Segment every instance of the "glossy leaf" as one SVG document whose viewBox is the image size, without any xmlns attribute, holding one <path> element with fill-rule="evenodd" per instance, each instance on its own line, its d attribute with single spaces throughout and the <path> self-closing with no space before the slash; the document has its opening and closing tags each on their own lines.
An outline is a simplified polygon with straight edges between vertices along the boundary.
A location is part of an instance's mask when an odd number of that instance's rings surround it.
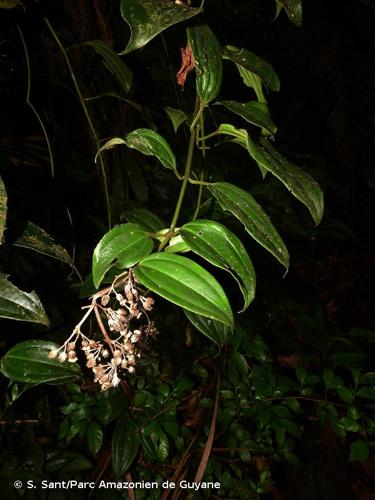
<svg viewBox="0 0 375 500">
<path fill-rule="evenodd" d="M 308 208 L 316 224 L 319 224 L 322 218 L 324 210 L 324 203 L 323 194 L 318 183 L 308 174 L 282 156 L 271 144 L 267 139 L 261 139 L 259 148 L 252 139 L 248 136 L 247 141 L 248 151 L 257 163 L 277 177 L 290 191 L 294 196 Z"/>
<path fill-rule="evenodd" d="M 176 169 L 176 159 L 174 154 L 166 140 L 159 134 L 151 129 L 142 128 L 133 131 L 127 135 L 125 140 L 128 147 L 136 150 L 148 156 L 154 156 L 167 168 L 172 169 Z"/>
<path fill-rule="evenodd" d="M 176 4 L 172 2 L 149 0 L 121 0 L 121 12 L 122 16 L 129 26 L 131 33 L 130 39 L 126 48 L 121 54 L 128 53 L 144 46 L 157 35 L 169 27 L 173 25 L 191 18 L 199 13 L 200 9 L 196 8 L 192 8 L 184 4 Z"/>
<path fill-rule="evenodd" d="M 101 427 L 98 423 L 94 422 L 90 422 L 87 429 L 87 436 L 89 448 L 92 455 L 96 455 L 100 449 L 102 445 L 103 439 L 103 431 Z"/>
<path fill-rule="evenodd" d="M 269 63 L 246 49 L 240 49 L 234 46 L 229 45 L 225 47 L 224 54 L 224 58 L 232 61 L 238 66 L 243 68 L 260 77 L 269 90 L 274 91 L 279 91 L 280 87 L 280 82 L 277 75 Z"/>
<path fill-rule="evenodd" d="M 141 228 L 146 231 L 155 233 L 165 227 L 165 223 L 155 214 L 149 210 L 145 208 L 135 208 L 124 209 L 124 217 L 128 222 L 136 224 Z"/>
<path fill-rule="evenodd" d="M 183 226 L 180 231 L 181 236 L 191 249 L 191 250 L 207 260 L 214 265 L 220 268 L 227 270 L 237 281 L 244 297 L 244 306 L 243 310 L 247 308 L 255 296 L 255 272 L 250 259 L 242 243 L 237 236 L 224 226 L 216 221 L 208 220 L 196 220 Z"/>
<path fill-rule="evenodd" d="M 60 245 L 56 243 L 50 235 L 41 228 L 32 222 L 28 222 L 25 229 L 20 237 L 15 241 L 14 245 L 20 247 L 32 250 L 50 257 L 54 258 L 72 266 L 72 261 L 67 251 Z"/>
<path fill-rule="evenodd" d="M 230 111 L 240 116 L 250 123 L 267 130 L 271 133 L 275 135 L 277 128 L 274 124 L 271 118 L 268 107 L 265 103 L 256 101 L 251 101 L 246 103 L 242 103 L 235 101 L 223 101 L 216 103 L 223 106 Z"/>
<path fill-rule="evenodd" d="M 190 247 L 187 244 L 182 238 L 180 234 L 176 236 L 172 237 L 169 242 L 169 243 L 165 249 L 166 252 L 175 253 L 185 253 L 189 251 L 190 251 Z"/>
<path fill-rule="evenodd" d="M 226 325 L 221 322 L 214 320 L 187 310 L 183 310 L 189 320 L 197 330 L 198 330 L 212 341 L 216 343 L 220 346 L 224 344 L 228 339 L 231 333 L 231 329 Z"/>
<path fill-rule="evenodd" d="M 104 59 L 104 63 L 107 68 L 116 78 L 120 84 L 123 90 L 127 93 L 130 91 L 132 84 L 133 76 L 132 72 L 121 58 L 112 48 L 112 47 L 105 42 L 100 40 L 93 40 L 85 43 L 85 44 L 91 47 Z"/>
<path fill-rule="evenodd" d="M 153 241 L 144 230 L 135 224 L 128 223 L 120 225 L 115 227 L 104 235 L 94 250 L 92 268 L 93 280 L 95 287 L 99 286 L 104 276 L 115 261 L 118 267 L 123 269 L 134 265 L 151 252 L 153 247 Z"/>
<path fill-rule="evenodd" d="M 1 177 L 0 178 L 0 245 L 2 244 L 3 240 L 3 236 L 6 225 L 7 207 L 7 192 L 6 194 L 5 186 Z"/>
<path fill-rule="evenodd" d="M 236 217 L 243 223 L 247 232 L 262 246 L 277 258 L 287 269 L 289 265 L 289 256 L 288 251 L 283 241 L 267 215 L 255 200 L 251 194 L 232 184 L 224 182 L 216 183 L 208 188 L 220 204 L 223 210 L 231 212 Z"/>
<path fill-rule="evenodd" d="M 140 437 L 136 424 L 127 416 L 120 418 L 117 422 L 116 427 L 112 437 L 112 463 L 114 472 L 116 477 L 119 478 L 128 470 L 134 461 L 139 449 Z"/>
<path fill-rule="evenodd" d="M 181 110 L 174 108 L 170 107 L 166 107 L 164 108 L 172 123 L 175 134 L 176 133 L 181 124 L 185 122 L 187 119 L 187 115 Z"/>
<path fill-rule="evenodd" d="M 21 290 L 8 280 L 6 275 L 0 272 L 0 317 L 14 320 L 32 322 L 49 326 L 49 321 L 42 304 L 35 292 L 28 293 Z"/>
<path fill-rule="evenodd" d="M 299 27 L 302 23 L 302 1 L 300 0 L 276 0 L 277 4 L 281 5 L 283 7 L 287 14 L 291 22 Z"/>
<path fill-rule="evenodd" d="M 16 345 L 7 352 L 1 360 L 1 373 L 12 380 L 27 383 L 47 383 L 55 385 L 62 384 L 73 381 L 80 377 L 81 372 L 77 363 L 71 363 L 66 361 L 62 363 L 55 358 L 50 360 L 48 353 L 52 350 L 58 349 L 58 345 L 50 341 L 34 340 L 29 340 Z"/>
<path fill-rule="evenodd" d="M 169 253 L 154 253 L 142 260 L 135 268 L 135 273 L 140 282 L 149 289 L 170 301 L 188 310 L 219 321 L 233 328 L 233 315 L 227 298 L 221 286 L 211 274 L 195 262 L 185 257 Z"/>
</svg>

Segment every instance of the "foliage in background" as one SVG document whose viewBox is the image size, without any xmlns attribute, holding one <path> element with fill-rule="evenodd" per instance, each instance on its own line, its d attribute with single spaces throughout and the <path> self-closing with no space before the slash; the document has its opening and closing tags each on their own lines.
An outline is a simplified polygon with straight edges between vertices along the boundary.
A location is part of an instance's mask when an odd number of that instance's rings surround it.
<svg viewBox="0 0 375 500">
<path fill-rule="evenodd" d="M 51 330 L 31 334 L 48 340 L 21 339 L 2 357 L 1 372 L 12 381 L 6 391 L 3 414 L 6 423 L 14 420 L 31 393 L 39 394 L 38 422 L 47 438 L 43 449 L 26 417 L 25 445 L 32 451 L 24 460 L 18 452 L 10 464 L 4 458 L 1 476 L 8 485 L 13 479 L 83 477 L 89 472 L 98 482 L 103 476 L 162 482 L 165 478 L 220 481 L 219 498 L 255 498 L 272 490 L 275 482 L 270 471 L 279 461 L 297 466 L 310 420 L 318 428 L 330 428 L 344 447 L 349 460 L 367 460 L 374 434 L 374 378 L 368 354 L 373 341 L 373 332 L 353 327 L 347 335 L 328 336 L 319 310 L 309 310 L 309 297 L 287 298 L 281 290 L 274 304 L 270 286 L 260 285 L 264 310 L 233 315 L 231 302 L 243 313 L 255 298 L 255 270 L 248 253 L 254 254 L 262 274 L 278 289 L 277 267 L 266 276 L 261 254 L 246 233 L 289 269 L 288 248 L 267 214 L 280 223 L 281 233 L 304 234 L 307 222 L 271 176 L 280 181 L 308 210 L 317 225 L 323 216 L 323 194 L 309 173 L 281 155 L 273 145 L 276 128 L 269 109 L 270 91 L 278 91 L 281 82 L 270 64 L 247 49 L 220 44 L 222 38 L 211 27 L 210 1 L 204 18 L 199 5 L 122 0 L 120 13 L 130 28 L 130 39 L 120 58 L 111 46 L 113 32 L 107 29 L 104 12 L 94 11 L 101 40 L 63 40 L 63 24 L 57 32 L 50 15 L 36 10 L 49 51 L 65 65 L 59 84 L 64 87 L 74 112 L 83 114 L 69 148 L 83 152 L 71 158 L 88 166 L 72 173 L 91 182 L 93 212 L 86 217 L 96 218 L 97 232 L 89 245 L 77 242 L 70 253 L 35 222 L 25 220 L 21 231 L 17 226 L 17 212 L 7 211 L 5 187 L 0 183 L 0 230 L 5 233 L 4 272 L 1 276 L 0 316 L 49 326 L 47 315 L 37 294 L 24 291 L 37 285 L 38 279 L 9 281 L 5 273 L 11 272 L 10 257 L 25 249 L 54 259 L 62 265 L 50 270 L 51 279 L 71 268 L 70 285 L 75 312 L 67 322 L 53 318 Z M 290 355 L 275 354 L 271 331 L 297 315 L 292 332 L 304 340 Z M 44 134 L 48 128 L 30 99 L 32 49 L 23 44 L 27 65 L 27 102 Z M 283 8 L 292 22 L 301 25 L 301 2 L 276 2 L 277 15 Z M 93 296 L 84 318 L 77 323 L 77 289 L 82 297 Z M 135 491 L 136 498 L 161 498 L 161 491 Z M 69 207 L 62 199 L 64 217 L 77 232 Z M 229 272 L 240 288 L 242 303 L 233 284 L 220 269 Z M 116 225 L 105 234 L 102 206 L 106 206 L 107 224 Z M 89 272 L 90 251 L 94 248 L 91 272 L 82 284 L 81 272 Z M 17 163 L 17 154 L 4 147 L 8 162 Z M 43 161 L 41 150 L 30 143 L 38 153 L 25 161 Z M 84 362 L 105 390 L 92 383 Z M 53 395 L 43 383 L 60 386 Z M 6 2 L 0 7 L 15 8 L 19 2 Z M 163 30 L 177 24 L 170 38 Z M 183 46 L 181 68 L 178 60 L 179 44 Z M 229 100 L 239 92 L 244 101 Z M 56 149 L 55 159 L 67 153 Z M 51 437 L 58 426 L 58 442 Z M 310 235 L 319 235 L 319 229 L 310 229 Z M 103 282 L 110 286 L 95 292 Z M 174 72 L 183 91 L 174 83 Z M 71 116 L 64 125 L 74 126 Z M 96 189 L 100 178 L 102 196 Z M 221 91 L 225 99 L 215 102 Z M 119 16 L 114 14 L 114 32 Z M 85 334 L 80 328 L 87 319 Z M 203 491 L 198 498 L 212 495 Z M 57 402 L 59 413 L 52 411 Z M 52 175 L 61 175 L 52 167 Z M 24 37 L 19 27 L 21 45 Z"/>
</svg>

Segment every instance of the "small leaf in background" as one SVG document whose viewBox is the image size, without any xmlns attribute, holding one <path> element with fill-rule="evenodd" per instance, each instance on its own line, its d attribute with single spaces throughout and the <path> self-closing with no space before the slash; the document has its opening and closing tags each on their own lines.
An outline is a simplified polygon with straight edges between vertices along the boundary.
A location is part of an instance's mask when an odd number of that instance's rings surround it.
<svg viewBox="0 0 375 500">
<path fill-rule="evenodd" d="M 271 144 L 269 140 L 265 139 L 261 139 L 260 144 L 260 151 L 249 137 L 248 150 L 255 160 L 274 175 L 290 190 L 292 194 L 308 208 L 316 224 L 319 224 L 322 218 L 324 210 L 324 202 L 322 190 L 319 185 L 311 176 L 283 157 Z"/>
<path fill-rule="evenodd" d="M 182 123 L 183 124 L 187 119 L 187 115 L 181 110 L 175 108 L 169 107 L 165 107 L 164 109 L 171 121 L 173 126 L 174 132 L 177 133 L 178 129 Z"/>
<path fill-rule="evenodd" d="M 11 9 L 16 7 L 22 5 L 22 4 L 21 0 L 0 0 L 0 9 Z"/>
<path fill-rule="evenodd" d="M 277 5 L 279 10 L 280 5 L 286 12 L 291 22 L 297 26 L 300 26 L 302 23 L 302 0 L 276 0 Z"/>
<path fill-rule="evenodd" d="M 5 186 L 1 177 L 0 178 L 0 245 L 2 244 L 3 240 L 3 236 L 6 225 L 7 207 L 7 192 L 6 194 Z"/>
<path fill-rule="evenodd" d="M 213 183 L 209 188 L 208 188 L 220 204 L 224 211 L 229 211 L 243 223 L 246 230 L 258 243 L 276 257 L 276 259 L 288 269 L 289 263 L 289 256 L 288 251 L 283 241 L 267 215 L 261 207 L 249 193 L 232 184 L 225 182 Z"/>
<path fill-rule="evenodd" d="M 173 253 L 185 253 L 189 251 L 190 251 L 190 247 L 187 244 L 183 239 L 179 233 L 178 235 L 171 238 L 166 248 L 165 249 L 166 252 Z"/>
<path fill-rule="evenodd" d="M 369 447 L 367 442 L 363 440 L 358 440 L 351 444 L 350 449 L 349 461 L 357 461 L 364 462 L 368 459 L 370 454 Z"/>
<path fill-rule="evenodd" d="M 276 134 L 277 128 L 271 118 L 268 107 L 265 103 L 256 101 L 251 101 L 246 103 L 242 103 L 235 101 L 221 101 L 214 104 L 222 105 L 230 111 L 240 116 L 250 123 L 267 130 L 272 134 Z"/>
<path fill-rule="evenodd" d="M 206 317 L 192 312 L 185 309 L 184 308 L 184 312 L 189 320 L 197 330 L 207 337 L 212 341 L 216 343 L 220 346 L 226 342 L 229 337 L 231 333 L 231 329 L 226 325 L 221 322 Z"/>
<path fill-rule="evenodd" d="M 237 281 L 244 297 L 244 311 L 255 297 L 255 280 L 256 280 L 254 268 L 245 248 L 239 238 L 223 225 L 215 221 L 207 220 L 196 220 L 182 226 L 180 233 L 183 239 L 193 251 L 217 267 L 227 270 Z"/>
<path fill-rule="evenodd" d="M 165 227 L 165 223 L 155 214 L 149 210 L 145 208 L 139 207 L 130 207 L 124 210 L 123 216 L 128 222 L 136 224 L 145 231 L 150 232 L 157 232 Z"/>
<path fill-rule="evenodd" d="M 96 154 L 95 159 L 96 162 L 97 160 L 97 158 L 100 154 L 102 152 L 109 149 L 112 149 L 118 146 L 119 145 L 126 145 L 126 144 L 125 140 L 119 137 L 116 137 L 109 140 L 102 146 L 100 148 Z"/>
<path fill-rule="evenodd" d="M 75 380 L 80 377 L 81 373 L 78 363 L 60 362 L 55 358 L 51 360 L 48 356 L 50 351 L 58 349 L 58 345 L 52 342 L 39 340 L 31 340 L 17 344 L 4 355 L 1 360 L 1 373 L 12 380 L 28 383 L 35 383 L 64 384 Z"/>
<path fill-rule="evenodd" d="M 44 309 L 37 295 L 33 292 L 28 293 L 21 290 L 8 280 L 6 275 L 0 272 L 0 317 L 10 319 L 38 323 L 49 327 L 49 321 Z"/>
<path fill-rule="evenodd" d="M 371 400 L 375 400 L 375 386 L 363 386 L 356 392 L 356 396 L 358 396 L 362 398 Z"/>
<path fill-rule="evenodd" d="M 28 222 L 21 236 L 15 241 L 14 245 L 19 247 L 26 248 L 59 260 L 71 266 L 72 266 L 72 261 L 67 251 L 60 245 L 56 243 L 50 235 L 41 228 L 32 222 Z"/>
<path fill-rule="evenodd" d="M 157 35 L 169 27 L 173 25 L 191 18 L 202 11 L 197 8 L 192 8 L 184 4 L 177 4 L 170 2 L 150 0 L 121 0 L 121 13 L 123 18 L 130 27 L 131 36 L 127 46 L 121 54 L 125 54 L 144 46 Z"/>
<path fill-rule="evenodd" d="M 134 270 L 137 277 L 143 285 L 173 303 L 193 312 L 222 322 L 232 328 L 233 324 L 233 316 L 230 305 L 223 289 L 213 276 L 201 266 L 188 258 L 170 253 L 154 253 L 142 260 Z"/>
<path fill-rule="evenodd" d="M 98 288 L 106 273 L 115 260 L 119 268 L 127 268 L 133 266 L 152 251 L 153 245 L 153 241 L 144 230 L 135 224 L 127 223 L 115 227 L 105 234 L 96 247 L 93 254 L 92 270 L 94 286 Z"/>
<path fill-rule="evenodd" d="M 133 79 L 133 74 L 132 72 L 121 58 L 106 42 L 99 40 L 93 40 L 83 44 L 90 46 L 104 59 L 104 63 L 107 68 L 116 78 L 120 84 L 125 93 L 129 92 L 131 88 Z"/>
<path fill-rule="evenodd" d="M 280 82 L 277 75 L 269 63 L 246 49 L 239 49 L 236 47 L 229 45 L 225 47 L 224 54 L 224 58 L 232 61 L 239 67 L 243 68 L 258 76 L 262 80 L 269 90 L 274 91 L 279 91 L 280 87 Z"/>
<path fill-rule="evenodd" d="M 124 416 L 117 421 L 115 430 L 112 437 L 112 463 L 114 472 L 116 477 L 119 478 L 128 470 L 134 461 L 139 450 L 140 438 L 139 432 L 136 425 L 128 416 Z"/>
<path fill-rule="evenodd" d="M 87 429 L 87 436 L 89 448 L 92 455 L 96 455 L 100 449 L 102 445 L 103 439 L 103 432 L 101 427 L 98 423 L 94 422 L 90 422 Z"/>
<path fill-rule="evenodd" d="M 141 128 L 133 131 L 127 135 L 125 140 L 127 146 L 140 152 L 147 156 L 154 156 L 167 168 L 172 169 L 176 169 L 176 159 L 174 154 L 166 140 L 159 134 L 151 129 Z"/>
</svg>

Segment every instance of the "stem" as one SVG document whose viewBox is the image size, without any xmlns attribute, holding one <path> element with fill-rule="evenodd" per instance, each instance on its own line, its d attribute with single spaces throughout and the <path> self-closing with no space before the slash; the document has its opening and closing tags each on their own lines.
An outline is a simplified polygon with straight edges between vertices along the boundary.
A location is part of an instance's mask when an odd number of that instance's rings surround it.
<svg viewBox="0 0 375 500">
<path fill-rule="evenodd" d="M 203 168 L 200 174 L 200 179 L 198 195 L 195 212 L 194 211 L 193 219 L 191 220 L 196 220 L 197 216 L 198 216 L 201 204 L 203 189 L 204 168 L 203 166 Z M 205 134 L 204 127 L 204 114 L 202 113 L 200 117 L 200 127 L 199 134 L 201 138 L 202 146 L 202 154 L 204 162 L 204 167 L 205 166 L 206 147 L 204 135 Z"/>
<path fill-rule="evenodd" d="M 51 168 L 51 176 L 53 180 L 55 176 L 54 160 L 53 157 L 51 144 L 48 136 L 47 131 L 41 118 L 38 112 L 32 103 L 30 99 L 31 85 L 31 74 L 30 61 L 27 46 L 21 29 L 17 24 L 17 28 L 23 47 L 26 61 L 27 71 L 27 84 L 26 97 L 25 101 L 32 111 L 37 119 L 42 129 L 46 142 L 50 160 Z"/>
<path fill-rule="evenodd" d="M 60 49 L 64 57 L 66 63 L 77 94 L 79 99 L 92 135 L 93 140 L 97 151 L 99 151 L 100 147 L 96 131 L 87 108 L 85 102 L 85 100 L 82 95 L 74 72 L 68 56 L 57 34 L 46 17 L 44 17 L 44 21 L 46 22 L 47 26 Z M 100 163 L 101 173 L 103 181 L 107 214 L 108 223 L 109 229 L 111 226 L 111 213 L 110 200 L 108 186 L 105 163 L 101 153 L 98 153 Z"/>
<path fill-rule="evenodd" d="M 158 251 L 162 251 L 168 243 L 171 238 L 176 227 L 177 223 L 180 213 L 186 189 L 188 183 L 191 170 L 196 134 L 196 129 L 194 125 L 194 128 L 191 128 L 189 144 L 182 185 L 180 191 L 175 210 L 169 230 L 165 236 L 164 240 L 160 243 Z M 198 111 L 199 102 L 198 96 L 196 99 L 194 114 L 195 117 L 193 121 L 196 125 L 197 117 L 201 111 L 202 107 L 200 107 Z"/>
</svg>

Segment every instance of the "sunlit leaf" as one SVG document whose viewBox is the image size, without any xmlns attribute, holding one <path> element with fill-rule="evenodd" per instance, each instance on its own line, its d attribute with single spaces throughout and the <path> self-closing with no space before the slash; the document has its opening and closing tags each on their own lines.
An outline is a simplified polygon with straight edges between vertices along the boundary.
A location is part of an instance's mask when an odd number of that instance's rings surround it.
<svg viewBox="0 0 375 500">
<path fill-rule="evenodd" d="M 185 122 L 187 119 L 187 115 L 181 110 L 174 108 L 170 107 L 166 107 L 164 108 L 170 119 L 172 123 L 174 130 L 175 134 L 176 133 L 181 124 Z"/>
<path fill-rule="evenodd" d="M 227 298 L 221 286 L 211 274 L 195 262 L 185 257 L 170 253 L 154 253 L 142 260 L 135 268 L 135 273 L 140 282 L 149 289 L 170 301 L 188 310 L 222 322 L 233 328 L 233 315 Z"/>
<path fill-rule="evenodd" d="M 58 349 L 58 345 L 50 341 L 34 340 L 29 340 L 16 345 L 7 352 L 1 360 L 1 373 L 12 380 L 28 383 L 36 383 L 62 384 L 73 381 L 80 377 L 81 373 L 80 369 L 77 363 L 72 363 L 65 361 L 62 363 L 55 358 L 51 359 L 47 356 L 50 351 Z"/>
<path fill-rule="evenodd" d="M 251 194 L 232 184 L 224 182 L 212 184 L 209 189 L 213 195 L 219 202 L 223 210 L 231 212 L 236 217 L 243 223 L 246 230 L 257 242 L 272 254 L 288 269 L 289 263 L 289 256 L 288 251 L 283 241 L 267 215 L 255 200 Z"/>
<path fill-rule="evenodd" d="M 251 101 L 246 103 L 242 103 L 235 101 L 223 101 L 216 103 L 223 106 L 230 111 L 240 116 L 250 123 L 267 130 L 274 135 L 276 133 L 277 129 L 271 118 L 268 107 L 265 103 L 260 102 L 256 101 Z"/>
<path fill-rule="evenodd" d="M 226 325 L 221 322 L 214 320 L 187 310 L 184 311 L 187 317 L 197 330 L 198 330 L 211 340 L 221 346 L 227 341 L 231 333 L 231 329 Z"/>
<path fill-rule="evenodd" d="M 71 266 L 72 266 L 72 261 L 67 251 L 60 245 L 56 243 L 50 235 L 41 228 L 32 222 L 28 222 L 21 236 L 15 241 L 14 245 L 19 247 L 26 248 L 59 260 Z"/>
<path fill-rule="evenodd" d="M 167 168 L 172 169 L 176 169 L 176 159 L 174 154 L 166 140 L 159 134 L 151 129 L 142 128 L 133 131 L 127 135 L 125 140 L 128 147 L 136 150 L 148 156 L 154 156 Z"/>
<path fill-rule="evenodd" d="M 104 235 L 94 250 L 92 268 L 93 280 L 95 287 L 99 286 L 104 276 L 115 261 L 118 267 L 123 269 L 134 265 L 151 252 L 153 247 L 153 241 L 144 230 L 135 224 L 128 223 L 120 225 L 115 227 Z"/>
<path fill-rule="evenodd" d="M 22 5 L 22 4 L 21 0 L 0 0 L 0 9 L 11 9 L 16 7 Z"/>
<path fill-rule="evenodd" d="M 255 272 L 253 266 L 244 246 L 237 236 L 224 226 L 216 221 L 208 220 L 197 220 L 182 226 L 180 233 L 183 239 L 193 251 L 216 266 L 226 270 L 235 278 L 239 285 L 244 298 L 244 306 L 243 310 L 247 308 L 255 296 Z"/>
<path fill-rule="evenodd" d="M 299 27 L 302 23 L 302 1 L 300 0 L 276 0 L 277 4 L 281 5 L 283 7 L 287 14 L 291 22 Z"/>
<path fill-rule="evenodd" d="M 279 91 L 280 87 L 280 82 L 277 75 L 269 63 L 246 49 L 239 49 L 234 46 L 229 45 L 225 47 L 224 54 L 224 58 L 230 60 L 240 67 L 242 67 L 260 77 L 269 90 L 274 91 Z"/>
<path fill-rule="evenodd" d="M 112 437 L 112 463 L 114 472 L 116 477 L 119 478 L 128 470 L 134 461 L 139 449 L 140 439 L 139 432 L 136 425 L 127 415 L 117 420 L 116 427 Z"/>
<path fill-rule="evenodd" d="M 121 58 L 106 42 L 99 40 L 93 40 L 85 43 L 85 45 L 91 46 L 104 60 L 104 63 L 107 68 L 116 78 L 120 84 L 123 90 L 127 93 L 130 91 L 132 84 L 133 76 L 132 72 Z"/>
<path fill-rule="evenodd" d="M 196 8 L 192 8 L 184 4 L 177 4 L 171 1 L 170 2 L 159 0 L 121 0 L 121 12 L 122 16 L 129 26 L 131 31 L 131 36 L 127 46 L 121 54 L 125 54 L 144 46 L 157 35 L 169 27 L 173 25 L 191 18 L 199 13 L 200 9 Z"/>
<path fill-rule="evenodd" d="M 3 181 L 1 177 L 0 178 L 0 245 L 2 244 L 3 240 L 3 236 L 6 224 L 7 208 L 7 195 Z"/>
<path fill-rule="evenodd" d="M 0 317 L 21 321 L 32 322 L 49 326 L 49 321 L 42 304 L 35 292 L 28 293 L 21 290 L 8 280 L 6 275 L 0 272 Z"/>
</svg>

